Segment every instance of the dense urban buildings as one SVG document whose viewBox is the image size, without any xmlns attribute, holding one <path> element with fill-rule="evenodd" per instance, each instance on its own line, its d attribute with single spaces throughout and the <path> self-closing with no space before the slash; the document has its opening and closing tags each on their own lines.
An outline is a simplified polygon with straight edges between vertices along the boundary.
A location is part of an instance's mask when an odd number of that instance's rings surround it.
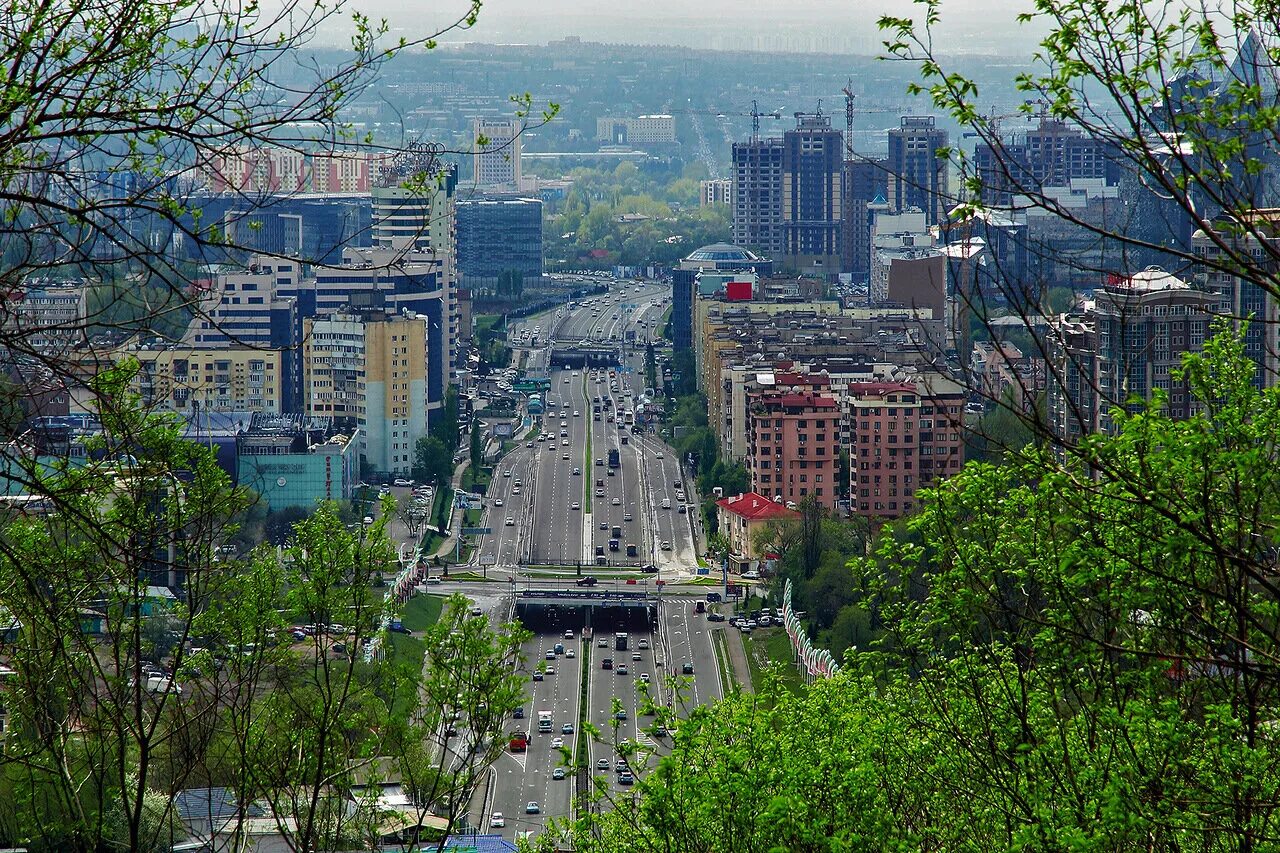
<svg viewBox="0 0 1280 853">
<path fill-rule="evenodd" d="M 725 536 L 728 546 L 729 571 L 736 573 L 758 570 L 762 554 L 756 544 L 757 539 L 770 523 L 781 523 L 797 520 L 800 512 L 755 491 L 741 494 L 727 496 L 716 501 L 717 526 L 720 533 Z"/>
<path fill-rule="evenodd" d="M 673 346 L 676 351 L 690 350 L 693 342 L 693 303 L 699 273 L 703 271 L 743 271 L 767 275 L 772 273 L 773 262 L 739 246 L 724 244 L 714 244 L 699 248 L 686 257 L 672 273 L 673 303 L 672 319 L 673 329 Z"/>
</svg>

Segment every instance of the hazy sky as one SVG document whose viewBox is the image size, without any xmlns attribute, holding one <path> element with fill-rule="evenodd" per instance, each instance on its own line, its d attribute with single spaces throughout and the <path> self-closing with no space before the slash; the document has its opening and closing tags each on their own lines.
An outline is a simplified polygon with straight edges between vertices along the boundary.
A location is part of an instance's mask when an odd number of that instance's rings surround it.
<svg viewBox="0 0 1280 853">
<path fill-rule="evenodd" d="M 742 2 L 738 0 L 634 0 L 627 2 L 602 2 L 594 0 L 485 0 L 476 30 L 450 36 L 447 41 L 520 42 L 542 43 L 569 34 L 593 40 L 716 46 L 755 36 L 794 35 L 801 44 L 806 36 L 822 46 L 847 38 L 855 53 L 860 46 L 879 44 L 875 23 L 879 16 L 887 13 L 919 17 L 918 7 L 906 0 L 786 0 L 782 2 Z M 991 42 L 1011 42 L 1029 47 L 1032 41 L 1028 32 L 1019 33 L 1014 21 L 1016 13 L 1031 7 L 1031 0 L 943 0 L 943 19 L 948 31 L 959 36 L 950 48 L 963 53 L 990 47 Z M 410 0 L 351 0 L 355 7 L 385 18 L 411 35 L 429 23 L 437 26 L 466 10 L 464 3 L 437 0 L 421 3 Z"/>
</svg>

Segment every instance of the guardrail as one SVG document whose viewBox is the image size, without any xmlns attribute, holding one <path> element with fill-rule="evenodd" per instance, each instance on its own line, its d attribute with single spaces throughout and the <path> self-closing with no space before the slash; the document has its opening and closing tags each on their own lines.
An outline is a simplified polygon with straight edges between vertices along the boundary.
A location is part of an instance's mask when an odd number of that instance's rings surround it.
<svg viewBox="0 0 1280 853">
<path fill-rule="evenodd" d="M 784 589 L 783 612 L 784 624 L 798 665 L 804 669 L 809 677 L 830 677 L 838 672 L 839 665 L 828 650 L 814 646 L 792 606 L 792 583 L 788 579 Z"/>
</svg>

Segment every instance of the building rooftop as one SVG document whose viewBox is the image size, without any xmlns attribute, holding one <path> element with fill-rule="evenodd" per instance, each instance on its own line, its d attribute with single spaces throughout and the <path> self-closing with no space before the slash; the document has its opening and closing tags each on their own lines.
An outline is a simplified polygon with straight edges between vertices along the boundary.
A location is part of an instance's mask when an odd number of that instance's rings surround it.
<svg viewBox="0 0 1280 853">
<path fill-rule="evenodd" d="M 763 260 L 757 255 L 742 247 L 725 243 L 718 243 L 701 247 L 690 254 L 686 259 L 690 261 L 725 262 L 736 262 L 751 263 Z"/>
<path fill-rule="evenodd" d="M 717 506 L 748 521 L 759 521 L 774 518 L 789 518 L 798 517 L 799 513 L 771 500 L 757 492 L 747 492 L 739 495 L 726 497 L 716 502 Z"/>
<path fill-rule="evenodd" d="M 1119 288 L 1137 291 L 1181 290 L 1190 289 L 1190 285 L 1181 279 L 1159 267 L 1151 266 L 1112 286 Z"/>
</svg>

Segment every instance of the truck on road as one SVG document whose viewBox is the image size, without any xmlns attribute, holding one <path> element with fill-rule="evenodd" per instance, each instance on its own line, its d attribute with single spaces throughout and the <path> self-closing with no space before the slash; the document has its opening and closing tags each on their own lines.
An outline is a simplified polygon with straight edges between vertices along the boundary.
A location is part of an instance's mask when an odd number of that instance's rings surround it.
<svg viewBox="0 0 1280 853">
<path fill-rule="evenodd" d="M 618 448 L 610 448 L 608 452 L 608 467 L 611 468 L 616 469 L 620 467 L 620 454 Z"/>
<path fill-rule="evenodd" d="M 541 733 L 550 733 L 552 730 L 552 710 L 539 710 L 538 715 L 538 731 Z"/>
</svg>

